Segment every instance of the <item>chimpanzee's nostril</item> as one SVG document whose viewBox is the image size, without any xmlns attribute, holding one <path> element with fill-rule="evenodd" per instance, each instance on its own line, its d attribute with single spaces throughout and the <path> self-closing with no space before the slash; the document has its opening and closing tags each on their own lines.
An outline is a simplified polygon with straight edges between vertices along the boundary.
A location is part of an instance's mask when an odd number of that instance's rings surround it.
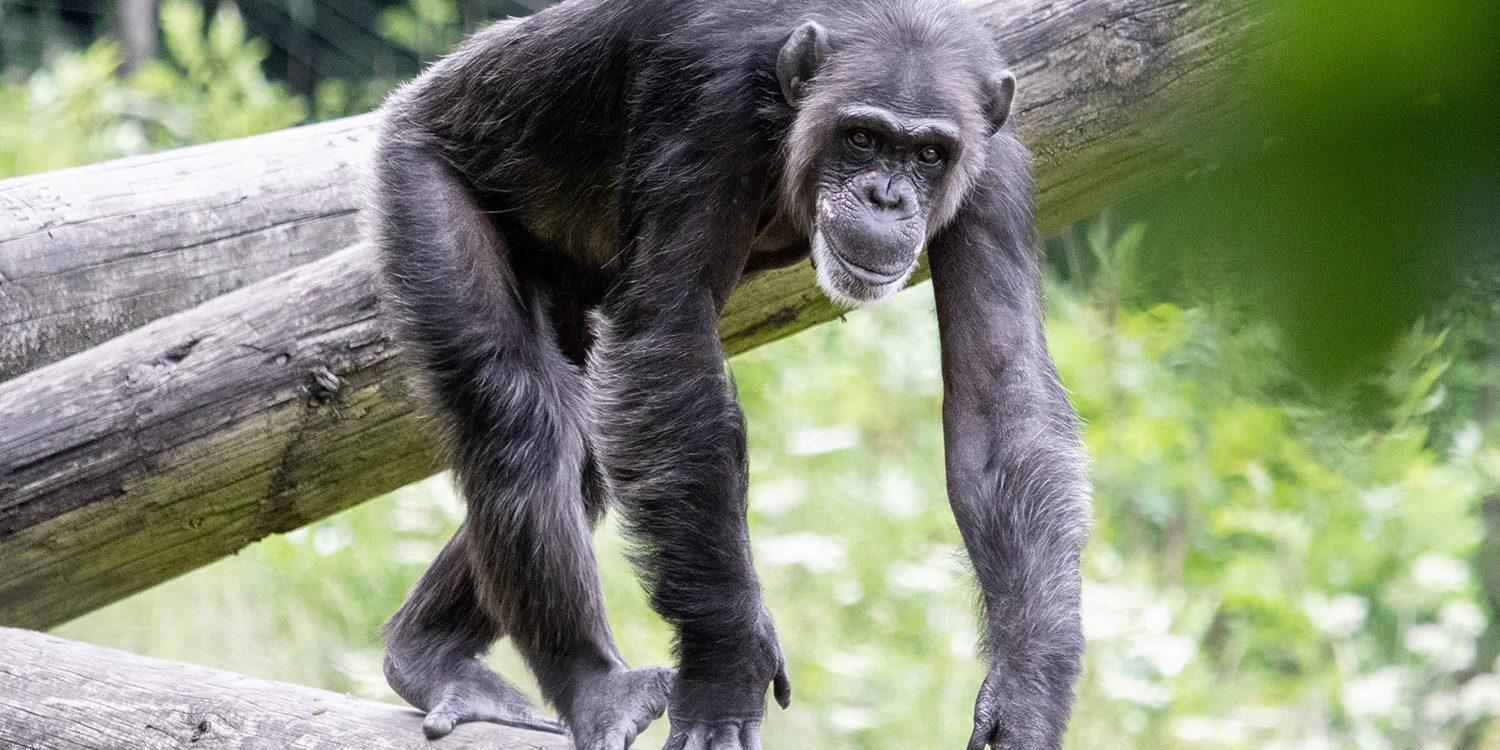
<svg viewBox="0 0 1500 750">
<path fill-rule="evenodd" d="M 891 210 L 901 207 L 902 201 L 899 192 L 890 190 L 885 186 L 871 184 L 866 187 L 865 192 L 866 199 L 871 206 L 885 210 Z"/>
</svg>

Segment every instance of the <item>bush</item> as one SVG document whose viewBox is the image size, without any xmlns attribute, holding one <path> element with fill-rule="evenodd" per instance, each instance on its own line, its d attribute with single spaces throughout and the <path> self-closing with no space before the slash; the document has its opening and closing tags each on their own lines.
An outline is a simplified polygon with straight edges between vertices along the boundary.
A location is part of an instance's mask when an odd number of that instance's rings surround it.
<svg viewBox="0 0 1500 750">
<path fill-rule="evenodd" d="M 18 83 L 0 83 L 0 157 L 0 177 L 43 171 L 179 146 L 255 134 L 299 124 L 308 117 L 307 105 L 280 85 L 268 82 L 259 67 L 267 52 L 264 41 L 247 38 L 243 22 L 231 5 L 224 5 L 206 25 L 200 5 L 183 0 L 164 3 L 160 16 L 168 55 L 125 77 L 119 75 L 121 58 L 115 43 L 101 40 L 84 50 L 62 54 L 53 64 Z"/>
</svg>

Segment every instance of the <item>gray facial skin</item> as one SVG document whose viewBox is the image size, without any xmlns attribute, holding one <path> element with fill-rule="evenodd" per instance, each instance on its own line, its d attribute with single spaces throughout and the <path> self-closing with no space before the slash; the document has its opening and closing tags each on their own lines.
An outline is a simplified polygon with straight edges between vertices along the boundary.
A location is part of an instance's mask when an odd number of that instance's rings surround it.
<svg viewBox="0 0 1500 750">
<path fill-rule="evenodd" d="M 962 135 L 958 125 L 948 118 L 906 117 L 884 108 L 869 105 L 844 107 L 839 113 L 839 143 L 830 149 L 821 177 L 812 250 L 819 286 L 834 300 L 850 306 L 887 299 L 903 288 L 915 267 L 928 235 L 934 193 L 942 187 Z"/>
</svg>

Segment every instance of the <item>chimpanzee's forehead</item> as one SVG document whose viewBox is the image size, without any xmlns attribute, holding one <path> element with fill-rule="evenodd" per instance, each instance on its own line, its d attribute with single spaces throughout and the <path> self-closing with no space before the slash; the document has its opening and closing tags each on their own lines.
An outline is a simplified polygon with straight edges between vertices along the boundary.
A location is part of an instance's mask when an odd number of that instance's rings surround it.
<svg viewBox="0 0 1500 750">
<path fill-rule="evenodd" d="M 966 66 L 945 63 L 939 50 L 906 49 L 902 50 L 887 50 L 880 54 L 855 54 L 845 61 L 850 86 L 848 99 L 858 103 L 881 107 L 903 115 L 925 118 L 941 118 L 963 123 L 978 104 L 978 85 Z"/>
</svg>

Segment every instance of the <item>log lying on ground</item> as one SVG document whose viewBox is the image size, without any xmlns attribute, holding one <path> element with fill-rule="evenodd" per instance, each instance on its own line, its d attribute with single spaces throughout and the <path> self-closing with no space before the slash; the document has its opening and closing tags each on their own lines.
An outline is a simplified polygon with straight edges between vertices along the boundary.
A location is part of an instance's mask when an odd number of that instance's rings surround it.
<svg viewBox="0 0 1500 750">
<path fill-rule="evenodd" d="M 318 689 L 251 678 L 197 666 L 149 658 L 61 639 L 33 631 L 0 628 L 0 747 L 33 750 L 164 750 L 190 747 L 208 750 L 255 750 L 375 748 L 398 750 L 570 750 L 573 744 L 566 737 L 482 723 L 460 725 L 451 735 L 433 743 L 422 738 L 421 714 L 412 709 L 358 699 Z"/>
<path fill-rule="evenodd" d="M 395 375 L 394 351 L 377 316 L 373 260 L 369 249 L 353 248 L 234 292 L 0 385 L 0 570 L 0 623 L 45 628 L 237 550 L 269 533 L 290 529 L 429 474 L 434 468 Z M 1221 91 L 1246 48 L 1237 45 L 1252 18 L 1241 4 L 1151 0 L 1024 0 L 980 6 L 1026 84 L 1020 106 L 1023 131 L 1038 156 L 1043 229 L 1107 206 L 1125 192 L 1178 175 L 1195 163 L 1191 145 L 1172 140 L 1191 124 L 1235 112 L 1243 93 Z M 806 265 L 765 275 L 737 291 L 720 325 L 727 351 L 738 352 L 830 318 L 837 312 L 816 292 Z"/>
<path fill-rule="evenodd" d="M 302 128 L 0 182 L 0 380 L 48 364 L 157 318 L 342 248 L 359 236 L 357 189 L 370 146 L 370 115 Z M 1200 162 L 1183 129 L 1237 110 L 1243 98 L 1228 75 L 1249 52 L 1240 42 L 1256 20 L 1248 0 L 973 0 L 1020 77 L 1021 128 L 1043 167 L 1039 177 L 1044 226 L 1054 228 L 1091 214 L 1144 186 L 1180 175 Z M 831 315 L 830 308 L 802 312 L 812 277 L 803 273 L 783 285 L 752 288 L 771 304 L 746 309 L 806 325 Z"/>
<path fill-rule="evenodd" d="M 0 384 L 0 569 L 0 624 L 46 628 L 229 554 L 269 534 L 285 532 L 438 471 L 398 372 L 398 350 L 379 314 L 377 263 L 373 247 L 357 245 L 160 320 L 54 364 Z M 755 326 L 766 317 L 742 314 L 725 320 L 724 336 L 731 353 L 742 351 L 760 332 L 733 328 L 735 319 Z"/>
</svg>

